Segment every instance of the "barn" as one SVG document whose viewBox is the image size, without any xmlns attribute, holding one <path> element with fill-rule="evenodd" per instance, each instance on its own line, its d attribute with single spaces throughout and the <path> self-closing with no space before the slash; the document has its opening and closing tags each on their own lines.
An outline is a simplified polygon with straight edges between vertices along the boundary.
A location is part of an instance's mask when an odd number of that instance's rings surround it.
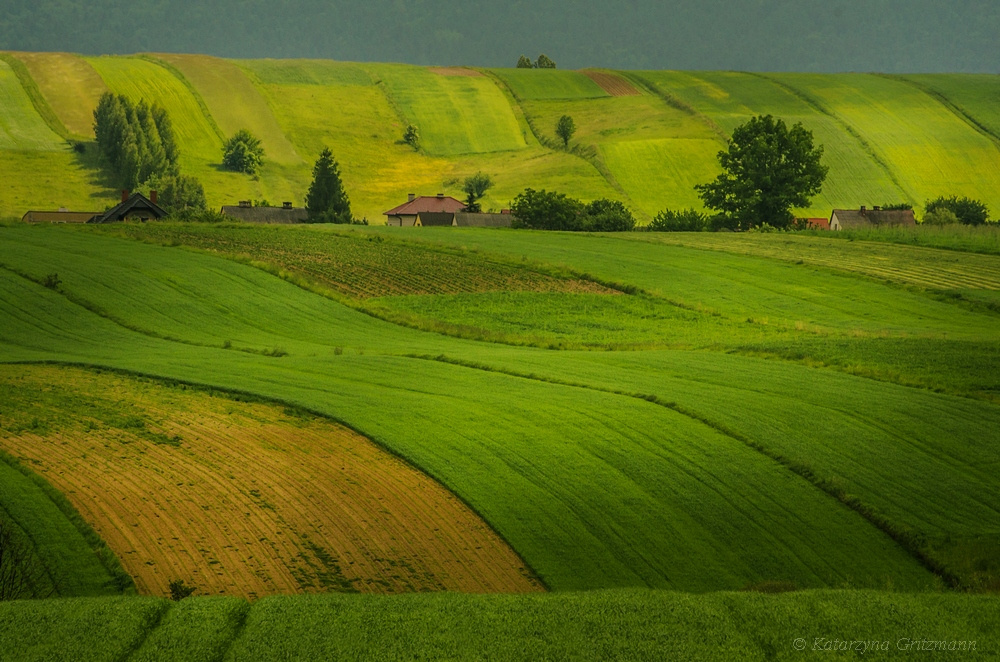
<svg viewBox="0 0 1000 662">
<path fill-rule="evenodd" d="M 916 222 L 912 209 L 904 210 L 884 210 L 877 206 L 869 210 L 864 206 L 859 209 L 845 210 L 833 210 L 830 218 L 829 229 L 835 231 L 840 230 L 857 229 L 881 226 L 915 226 Z"/>
</svg>

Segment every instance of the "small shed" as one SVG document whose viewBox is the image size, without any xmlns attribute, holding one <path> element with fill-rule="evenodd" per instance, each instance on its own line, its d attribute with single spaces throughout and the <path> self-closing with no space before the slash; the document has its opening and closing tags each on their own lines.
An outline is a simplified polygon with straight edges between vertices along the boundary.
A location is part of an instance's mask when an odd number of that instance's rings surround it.
<svg viewBox="0 0 1000 662">
<path fill-rule="evenodd" d="M 435 196 L 417 196 L 413 194 L 409 194 L 407 202 L 383 213 L 387 218 L 386 225 L 393 226 L 415 226 L 420 214 L 437 213 L 455 214 L 466 208 L 464 203 L 452 197 L 440 193 Z"/>
<path fill-rule="evenodd" d="M 916 226 L 913 210 L 884 210 L 877 206 L 869 210 L 863 205 L 860 209 L 844 210 L 833 209 L 829 223 L 829 229 L 834 231 L 875 227 L 880 226 Z"/>
<path fill-rule="evenodd" d="M 77 212 L 68 210 L 64 208 L 56 211 L 29 211 L 22 217 L 22 221 L 26 223 L 89 223 L 94 219 L 103 215 L 101 212 Z"/>
<path fill-rule="evenodd" d="M 238 206 L 224 206 L 220 209 L 222 214 L 240 222 L 267 224 L 286 224 L 303 223 L 308 220 L 308 209 L 293 207 L 292 202 L 285 202 L 281 207 L 271 206 L 255 206 L 249 201 L 240 201 Z"/>
<path fill-rule="evenodd" d="M 140 193 L 134 193 L 129 195 L 128 191 L 122 191 L 122 203 L 89 222 L 96 223 L 104 223 L 157 220 L 167 216 L 167 212 L 156 204 L 156 191 L 151 191 L 149 198 Z"/>
</svg>

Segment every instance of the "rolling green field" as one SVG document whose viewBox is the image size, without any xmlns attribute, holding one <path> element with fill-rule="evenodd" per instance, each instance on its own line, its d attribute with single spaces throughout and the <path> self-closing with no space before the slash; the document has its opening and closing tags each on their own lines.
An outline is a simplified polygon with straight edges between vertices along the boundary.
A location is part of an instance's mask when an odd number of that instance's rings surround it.
<svg viewBox="0 0 1000 662">
<path fill-rule="evenodd" d="M 178 136 L 184 170 L 202 180 L 211 207 L 249 198 L 303 204 L 313 160 L 327 146 L 339 161 L 357 217 L 381 224 L 382 212 L 400 203 L 407 193 L 461 195 L 461 179 L 482 170 L 495 178 L 496 186 L 483 201 L 487 209 L 503 209 L 523 188 L 558 190 L 587 201 L 602 197 L 625 201 L 644 223 L 664 208 L 701 207 L 692 186 L 711 180 L 718 171 L 716 156 L 732 129 L 757 114 L 771 114 L 813 130 L 831 171 L 822 191 L 800 215 L 828 217 L 831 209 L 909 201 L 919 211 L 928 199 L 942 195 L 967 195 L 985 200 L 995 217 L 1000 211 L 1000 125 L 995 108 L 997 82 L 991 76 L 941 75 L 894 77 L 864 74 L 815 75 L 653 71 L 605 72 L 636 88 L 633 96 L 612 96 L 581 71 L 441 68 L 312 60 L 224 60 L 206 56 L 173 54 L 96 58 L 62 54 L 6 54 L 22 64 L 35 84 L 27 95 L 11 70 L 0 81 L 0 99 L 7 99 L 0 121 L 0 149 L 7 150 L 0 169 L 20 174 L 13 193 L 0 197 L 0 215 L 20 215 L 30 207 L 113 202 L 114 196 L 101 185 L 95 159 L 40 159 L 39 152 L 67 151 L 60 135 L 92 136 L 92 110 L 106 89 L 160 103 L 170 111 Z M 268 158 L 255 179 L 220 169 L 222 139 L 245 127 L 261 137 Z M 555 121 L 566 113 L 574 118 L 578 129 L 567 151 L 554 136 Z M 411 122 L 421 131 L 420 150 L 401 144 L 402 133 Z"/>
<path fill-rule="evenodd" d="M 226 660 L 348 659 L 363 660 L 443 659 L 508 659 L 599 660 L 610 659 L 789 660 L 820 656 L 833 641 L 860 641 L 858 655 L 877 660 L 923 655 L 949 655 L 975 660 L 994 659 L 999 645 L 994 624 L 1000 613 L 995 598 L 959 595 L 913 596 L 899 593 L 815 591 L 772 596 L 749 592 L 700 595 L 634 590 L 540 596 L 487 596 L 448 594 L 383 597 L 329 595 L 267 598 L 252 604 L 228 598 L 194 598 L 175 603 L 152 598 L 63 600 L 0 605 L 0 651 L 18 651 L 0 659 L 28 660 Z M 917 651 L 913 642 L 946 642 L 944 651 Z M 806 653 L 796 648 L 796 640 L 802 640 Z"/>
</svg>

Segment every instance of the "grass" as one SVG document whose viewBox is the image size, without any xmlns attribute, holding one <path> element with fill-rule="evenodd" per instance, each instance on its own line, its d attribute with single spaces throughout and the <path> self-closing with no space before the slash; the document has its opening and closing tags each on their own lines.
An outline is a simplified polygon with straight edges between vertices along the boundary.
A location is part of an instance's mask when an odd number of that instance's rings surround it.
<svg viewBox="0 0 1000 662">
<path fill-rule="evenodd" d="M 442 156 L 515 150 L 526 148 L 524 136 L 509 103 L 491 79 L 485 76 L 447 76 L 437 74 L 426 68 L 403 65 L 372 65 L 364 66 L 409 123 L 416 125 L 420 131 L 422 149 L 431 155 Z"/>
<path fill-rule="evenodd" d="M 842 231 L 820 235 L 837 239 L 875 241 L 904 244 L 951 250 L 1000 255 L 1000 226 L 993 224 L 982 226 L 956 225 L 946 226 L 882 227 Z"/>
<path fill-rule="evenodd" d="M 946 76 L 934 75 L 909 75 L 899 77 L 916 85 L 952 108 L 975 126 L 989 135 L 994 139 L 1000 141 L 1000 112 L 997 107 L 1000 102 L 1000 86 L 995 75 L 955 74 Z"/>
<path fill-rule="evenodd" d="M 341 308 L 251 268 L 182 250 L 124 243 L 66 231 L 75 249 L 56 240 L 63 232 L 26 229 L 19 235 L 6 230 L 5 245 L 28 250 L 25 238 L 34 233 L 52 248 L 32 251 L 35 268 L 50 271 L 55 258 L 66 273 L 62 295 L 10 274 L 4 280 L 9 357 L 82 361 L 258 393 L 333 415 L 427 471 L 471 505 L 514 547 L 549 586 L 560 590 L 629 585 L 671 586 L 703 591 L 779 578 L 803 586 L 845 585 L 927 587 L 937 581 L 901 548 L 865 520 L 745 444 L 689 416 L 629 395 L 546 383 L 401 355 L 478 354 L 489 347 L 401 329 Z M 67 299 L 100 301 L 108 316 L 128 320 L 126 310 L 145 300 L 182 315 L 171 319 L 149 317 L 145 326 L 161 335 L 187 328 L 186 337 L 232 334 L 234 321 L 218 305 L 223 301 L 253 302 L 258 310 L 241 312 L 258 327 L 244 327 L 245 341 L 268 345 L 280 326 L 294 328 L 287 356 L 275 358 L 154 338 L 122 328 Z M 158 286 L 156 273 L 187 273 L 192 280 Z M 279 308 L 301 309 L 292 325 Z M 12 301 L 32 301 L 27 318 Z M 385 417 L 384 403 L 407 415 Z M 135 265 L 107 265 L 108 254 Z M 87 253 L 104 258 L 89 268 Z M 113 272 L 116 286 L 101 285 Z M 316 312 L 305 318 L 305 301 Z"/>
<path fill-rule="evenodd" d="M 794 644 L 801 639 L 809 650 L 835 640 L 857 642 L 866 659 L 895 659 L 912 641 L 953 642 L 963 659 L 992 659 L 1000 645 L 993 625 L 1000 612 L 996 598 L 964 595 L 913 595 L 859 591 L 810 591 L 768 595 L 756 592 L 698 595 L 636 590 L 540 596 L 413 595 L 388 598 L 363 596 L 306 596 L 269 598 L 250 605 L 229 599 L 191 598 L 175 604 L 153 599 L 98 599 L 0 604 L 0 642 L 13 660 L 114 659 L 154 660 L 183 658 L 188 660 L 357 659 L 538 659 L 673 659 L 726 660 L 802 659 Z M 47 625 L 47 637 L 36 636 Z"/>
<path fill-rule="evenodd" d="M 982 135 L 951 109 L 923 91 L 903 82 L 866 74 L 847 74 L 831 77 L 796 74 L 784 74 L 776 78 L 817 100 L 841 121 L 849 125 L 864 139 L 895 174 L 910 202 L 920 205 L 941 195 L 965 195 L 982 200 L 990 206 L 992 215 L 1000 214 L 1000 164 L 998 146 L 995 139 Z M 975 179 L 968 176 L 969 172 L 976 172 Z"/>
<path fill-rule="evenodd" d="M 582 73 L 574 71 L 545 70 L 496 69 L 491 72 L 504 80 L 516 97 L 521 100 L 558 99 L 590 99 L 610 96 L 592 80 Z"/>
<path fill-rule="evenodd" d="M 45 103 L 54 113 L 59 124 L 72 135 L 90 139 L 94 137 L 93 114 L 101 95 L 108 90 L 102 79 L 86 61 L 77 55 L 62 53 L 18 53 L 13 56 L 23 62 L 31 77 L 36 83 Z"/>
<path fill-rule="evenodd" d="M 51 152 L 65 149 L 65 144 L 61 137 L 50 129 L 36 111 L 18 76 L 7 60 L 10 56 L 5 56 L 0 62 L 0 129 L 0 151 L 32 151 Z"/>
<path fill-rule="evenodd" d="M 93 150 L 82 156 L 64 144 L 58 151 L 16 151 L 0 150 L 0 179 L 5 183 L 0 193 L 0 215 L 17 217 L 18 221 L 29 210 L 54 210 L 64 207 L 73 210 L 100 212 L 115 202 L 115 192 L 108 190 L 99 171 L 91 167 L 93 160 Z"/>
</svg>

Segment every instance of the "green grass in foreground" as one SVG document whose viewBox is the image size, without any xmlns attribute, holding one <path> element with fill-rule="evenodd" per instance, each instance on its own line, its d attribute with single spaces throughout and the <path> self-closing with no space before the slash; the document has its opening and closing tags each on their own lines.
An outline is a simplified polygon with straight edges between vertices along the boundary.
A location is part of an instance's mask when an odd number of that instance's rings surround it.
<svg viewBox="0 0 1000 662">
<path fill-rule="evenodd" d="M 817 657 L 834 642 L 854 642 L 844 654 L 879 660 L 952 654 L 963 660 L 994 660 L 1000 646 L 995 625 L 1000 616 L 1000 600 L 994 597 L 947 594 L 909 594 L 847 591 L 814 591 L 769 595 L 753 592 L 697 595 L 637 590 L 537 596 L 413 595 L 391 597 L 320 595 L 266 598 L 251 605 L 233 599 L 191 598 L 175 604 L 150 598 L 61 600 L 0 604 L 0 660 L 15 662 L 62 660 L 166 660 L 239 662 L 243 660 L 402 660 L 406 659 L 599 660 L 616 659 L 797 660 Z M 914 642 L 944 642 L 924 645 L 945 647 L 935 652 L 913 649 Z"/>
<path fill-rule="evenodd" d="M 832 232 L 810 231 L 809 234 L 837 239 L 875 241 L 915 245 L 952 250 L 993 254 L 1000 255 L 1000 224 L 992 223 L 984 226 L 949 225 L 945 226 L 887 227 L 880 227 Z"/>
</svg>

